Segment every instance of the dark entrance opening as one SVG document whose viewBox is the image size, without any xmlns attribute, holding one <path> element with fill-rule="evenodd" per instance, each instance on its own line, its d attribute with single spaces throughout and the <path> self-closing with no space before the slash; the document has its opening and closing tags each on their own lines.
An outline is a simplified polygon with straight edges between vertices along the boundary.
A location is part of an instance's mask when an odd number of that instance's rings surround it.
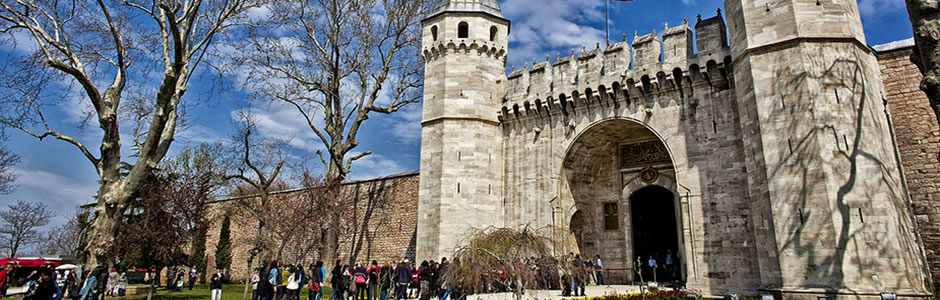
<svg viewBox="0 0 940 300">
<path fill-rule="evenodd" d="M 659 186 L 647 186 L 633 193 L 630 197 L 634 254 L 634 262 L 638 257 L 642 267 L 642 280 L 647 281 L 656 280 L 662 282 L 681 280 L 678 253 L 677 221 L 674 202 L 674 194 L 667 189 Z M 649 263 L 650 257 L 655 258 L 657 267 L 655 269 L 650 267 Z"/>
</svg>

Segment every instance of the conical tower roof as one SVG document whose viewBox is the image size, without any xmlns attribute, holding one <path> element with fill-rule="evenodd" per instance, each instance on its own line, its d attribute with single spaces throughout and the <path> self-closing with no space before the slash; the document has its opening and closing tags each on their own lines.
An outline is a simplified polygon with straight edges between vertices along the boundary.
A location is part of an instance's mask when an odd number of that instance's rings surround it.
<svg viewBox="0 0 940 300">
<path fill-rule="evenodd" d="M 428 16 L 428 18 L 447 12 L 480 12 L 489 14 L 502 19 L 504 18 L 502 14 L 498 0 L 435 0 Z"/>
</svg>

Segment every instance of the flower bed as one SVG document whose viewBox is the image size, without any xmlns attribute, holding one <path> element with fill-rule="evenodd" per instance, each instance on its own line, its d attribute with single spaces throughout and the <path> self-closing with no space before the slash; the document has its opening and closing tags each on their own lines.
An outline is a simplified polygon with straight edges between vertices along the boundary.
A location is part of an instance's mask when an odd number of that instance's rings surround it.
<svg viewBox="0 0 940 300">
<path fill-rule="evenodd" d="M 577 298 L 577 300 L 685 300 L 687 295 L 694 292 L 686 290 L 656 290 L 643 293 L 638 293 L 640 292 L 618 295 L 610 295 L 589 297 Z"/>
</svg>

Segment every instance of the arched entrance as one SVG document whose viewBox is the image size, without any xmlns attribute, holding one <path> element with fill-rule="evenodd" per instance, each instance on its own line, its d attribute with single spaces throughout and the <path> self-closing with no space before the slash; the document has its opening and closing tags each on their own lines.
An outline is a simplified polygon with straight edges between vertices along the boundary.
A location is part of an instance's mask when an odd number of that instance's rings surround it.
<svg viewBox="0 0 940 300">
<path fill-rule="evenodd" d="M 679 250 L 676 212 L 674 203 L 675 195 L 667 189 L 656 185 L 650 185 L 638 190 L 629 196 L 631 209 L 634 256 L 639 258 L 647 267 L 643 269 L 643 280 L 670 281 L 680 278 L 676 254 Z M 660 267 L 654 270 L 648 267 L 650 258 L 654 258 Z"/>
<path fill-rule="evenodd" d="M 626 283 L 640 281 L 637 272 L 649 256 L 659 255 L 660 264 L 664 263 L 667 249 L 677 256 L 684 256 L 683 239 L 680 233 L 681 225 L 673 162 L 664 142 L 657 134 L 640 122 L 626 119 L 613 119 L 596 123 L 580 133 L 569 146 L 563 163 L 562 176 L 565 181 L 559 193 L 563 203 L 572 203 L 566 209 L 564 222 L 573 238 L 568 244 L 573 248 L 568 251 L 579 253 L 584 257 L 594 258 L 599 255 L 607 271 L 605 280 L 609 283 Z M 674 273 L 683 278 L 681 265 Z M 663 282 L 669 275 L 663 271 L 662 278 L 656 278 Z M 643 263 L 638 264 L 636 259 L 644 255 Z"/>
</svg>

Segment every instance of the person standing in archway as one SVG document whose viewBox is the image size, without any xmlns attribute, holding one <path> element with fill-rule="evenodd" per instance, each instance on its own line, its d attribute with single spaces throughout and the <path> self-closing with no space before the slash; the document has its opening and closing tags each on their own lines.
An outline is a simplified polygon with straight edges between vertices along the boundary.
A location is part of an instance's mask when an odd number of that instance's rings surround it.
<svg viewBox="0 0 940 300">
<path fill-rule="evenodd" d="M 673 269 L 675 265 L 674 262 L 672 251 L 671 249 L 667 249 L 667 251 L 664 258 L 664 269 L 667 277 L 664 279 L 671 281 L 675 280 L 674 274 L 673 273 Z"/>
<path fill-rule="evenodd" d="M 653 282 L 657 282 L 657 271 L 658 265 L 655 256 L 649 256 L 647 263 L 647 267 L 653 279 Z"/>
</svg>

